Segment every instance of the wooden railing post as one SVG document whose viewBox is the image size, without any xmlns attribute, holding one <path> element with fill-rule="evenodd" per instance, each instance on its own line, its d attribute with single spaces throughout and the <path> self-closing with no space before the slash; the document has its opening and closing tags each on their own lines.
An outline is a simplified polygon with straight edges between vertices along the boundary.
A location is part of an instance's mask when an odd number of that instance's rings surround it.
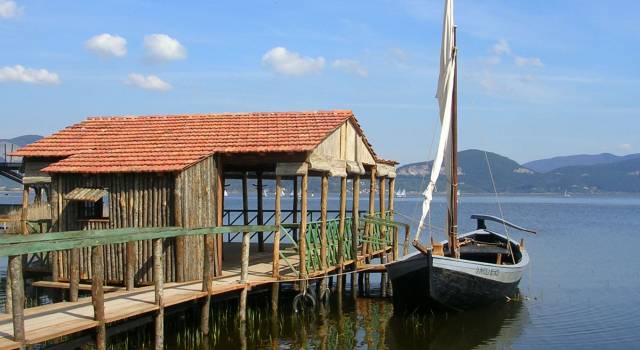
<svg viewBox="0 0 640 350">
<path fill-rule="evenodd" d="M 79 287 L 80 273 L 80 250 L 77 248 L 70 250 L 70 261 L 69 263 L 70 279 L 69 300 L 72 302 L 77 302 L 78 300 Z"/>
<path fill-rule="evenodd" d="M 338 294 L 341 294 L 343 289 L 343 274 L 342 276 L 344 265 L 344 252 L 345 226 L 346 214 L 347 180 L 346 176 L 341 178 L 340 205 L 339 217 L 338 248 L 338 267 L 337 286 L 336 286 Z"/>
<path fill-rule="evenodd" d="M 96 349 L 101 350 L 106 349 L 106 331 L 105 318 L 104 299 L 103 284 L 104 280 L 103 257 L 103 246 L 95 246 L 91 248 L 92 254 L 92 286 L 91 290 L 94 313 L 94 319 L 99 323 L 96 327 Z"/>
<path fill-rule="evenodd" d="M 275 211 L 275 225 L 279 228 L 274 232 L 273 255 L 272 276 L 277 279 L 279 278 L 279 274 L 280 248 L 280 239 L 281 235 L 280 230 L 282 218 L 281 211 L 281 195 L 282 191 L 281 176 L 276 176 Z"/>
<path fill-rule="evenodd" d="M 321 215 L 320 238 L 321 242 L 320 253 L 320 268 L 326 276 L 328 267 L 327 262 L 327 205 L 328 197 L 329 175 L 328 173 L 323 173 L 321 180 Z M 322 298 L 324 294 L 327 287 L 327 281 L 326 277 L 323 277 L 321 283 L 320 298 Z"/>
<path fill-rule="evenodd" d="M 301 215 L 299 236 L 298 240 L 300 265 L 299 272 L 300 275 L 299 278 L 306 278 L 307 274 L 306 267 L 306 241 L 307 219 L 307 198 L 308 178 L 308 174 L 305 173 L 301 178 Z M 301 286 L 303 289 L 306 288 L 306 281 L 301 281 Z"/>
<path fill-rule="evenodd" d="M 135 241 L 131 241 L 126 243 L 126 253 L 125 282 L 125 286 L 128 291 L 132 291 L 135 286 L 135 271 L 137 264 L 137 260 L 136 245 Z M 176 280 L 180 281 L 181 277 Z M 176 238 L 176 243 L 178 240 Z M 182 274 L 179 275 L 182 276 Z"/>
<path fill-rule="evenodd" d="M 201 315 L 201 332 L 205 335 L 209 333 L 209 324 L 210 304 L 212 292 L 213 272 L 213 261 L 214 239 L 212 235 L 208 234 L 203 237 L 204 241 L 203 264 L 203 280 L 202 291 L 207 293 L 202 306 Z"/>
<path fill-rule="evenodd" d="M 263 225 L 264 221 L 263 202 L 263 175 L 261 171 L 256 172 L 257 178 L 257 225 Z M 258 238 L 258 252 L 264 252 L 264 232 L 257 232 Z"/>
<path fill-rule="evenodd" d="M 163 239 L 153 239 L 153 276 L 155 288 L 155 302 L 158 308 L 155 318 L 155 349 L 163 349 L 164 341 L 164 314 L 163 291 L 164 280 L 163 261 Z"/>
<path fill-rule="evenodd" d="M 360 175 L 355 175 L 352 181 L 353 196 L 352 209 L 352 243 L 353 269 L 353 273 L 351 277 L 351 287 L 353 295 L 357 294 L 357 285 L 355 282 L 357 276 L 358 256 L 359 255 L 358 248 L 358 241 L 359 237 L 358 233 L 359 227 L 359 212 L 360 190 Z"/>
<path fill-rule="evenodd" d="M 405 226 L 405 235 L 403 249 L 403 256 L 405 256 L 408 254 L 409 248 L 410 232 L 410 228 L 407 224 L 407 226 Z"/>
<path fill-rule="evenodd" d="M 246 231 L 242 233 L 241 260 L 241 278 L 240 283 L 245 285 L 241 291 L 239 306 L 239 315 L 238 313 L 239 320 L 243 325 L 246 321 L 246 311 L 248 291 L 249 284 L 248 277 L 249 254 L 250 246 L 250 233 Z"/>
<path fill-rule="evenodd" d="M 9 273 L 11 281 L 12 314 L 14 337 L 14 341 L 21 343 L 21 349 L 25 349 L 25 339 L 24 314 L 24 286 L 22 270 L 22 256 L 20 255 L 9 257 Z"/>
<path fill-rule="evenodd" d="M 392 227 L 393 233 L 393 241 L 392 260 L 395 261 L 398 259 L 398 249 L 399 243 L 398 245 L 399 235 L 399 227 L 397 226 L 393 228 Z"/>
</svg>

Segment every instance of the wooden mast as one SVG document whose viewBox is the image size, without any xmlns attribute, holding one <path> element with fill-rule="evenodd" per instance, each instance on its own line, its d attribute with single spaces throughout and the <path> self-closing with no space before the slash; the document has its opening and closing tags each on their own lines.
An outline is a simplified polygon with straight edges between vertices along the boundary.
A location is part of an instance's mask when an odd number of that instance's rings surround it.
<svg viewBox="0 0 640 350">
<path fill-rule="evenodd" d="M 459 254 L 457 234 L 458 210 L 458 183 L 457 170 L 458 166 L 457 151 L 458 146 L 457 143 L 457 46 L 457 27 L 453 27 L 453 37 L 454 47 L 452 51 L 453 60 L 455 60 L 452 103 L 451 119 L 451 146 L 450 179 L 450 188 L 448 224 L 449 247 L 451 257 L 459 258 Z"/>
</svg>

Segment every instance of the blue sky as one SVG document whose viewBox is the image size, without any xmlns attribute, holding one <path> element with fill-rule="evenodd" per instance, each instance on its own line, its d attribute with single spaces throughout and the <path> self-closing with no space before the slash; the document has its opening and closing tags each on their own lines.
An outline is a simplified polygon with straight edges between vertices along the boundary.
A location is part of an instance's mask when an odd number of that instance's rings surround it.
<svg viewBox="0 0 640 350">
<path fill-rule="evenodd" d="M 0 139 L 31 133 L 48 134 L 92 115 L 153 114 L 334 109 L 353 109 L 380 155 L 406 162 L 427 159 L 438 124 L 435 96 L 443 1 L 241 1 L 225 2 L 113 1 L 105 2 L 0 0 Z M 619 0 L 614 7 L 603 1 L 538 1 L 458 0 L 455 5 L 460 61 L 460 147 L 491 150 L 521 162 L 562 154 L 611 152 L 617 155 L 640 151 L 640 27 L 637 23 L 640 2 Z"/>
</svg>

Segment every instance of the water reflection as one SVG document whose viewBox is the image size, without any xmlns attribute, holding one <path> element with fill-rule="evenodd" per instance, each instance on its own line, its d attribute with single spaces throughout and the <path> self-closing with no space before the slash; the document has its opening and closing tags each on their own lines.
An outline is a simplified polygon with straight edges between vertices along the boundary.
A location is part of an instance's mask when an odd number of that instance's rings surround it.
<svg viewBox="0 0 640 350">
<path fill-rule="evenodd" d="M 213 305 L 211 317 L 211 334 L 203 337 L 199 331 L 199 306 L 181 310 L 170 310 L 166 323 L 166 348 L 177 349 L 303 349 L 434 349 L 438 348 L 459 349 L 490 347 L 510 347 L 529 321 L 526 306 L 521 302 L 502 303 L 483 309 L 469 312 L 419 316 L 415 315 L 403 316 L 394 315 L 392 306 L 387 299 L 371 298 L 353 298 L 348 292 L 342 297 L 333 293 L 330 303 L 318 305 L 315 310 L 298 313 L 293 312 L 290 304 L 292 292 L 282 292 L 278 313 L 273 315 L 269 306 L 270 293 L 266 291 L 263 297 L 254 298 L 248 313 L 246 330 L 236 322 L 236 302 L 231 300 Z M 128 331 L 109 339 L 109 348 L 153 348 L 152 323 Z"/>
</svg>

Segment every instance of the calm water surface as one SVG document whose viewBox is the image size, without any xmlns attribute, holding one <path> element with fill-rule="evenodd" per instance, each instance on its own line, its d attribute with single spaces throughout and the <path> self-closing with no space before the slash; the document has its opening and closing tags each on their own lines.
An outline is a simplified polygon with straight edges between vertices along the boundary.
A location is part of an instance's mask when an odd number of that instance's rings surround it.
<svg viewBox="0 0 640 350">
<path fill-rule="evenodd" d="M 235 300 L 230 300 L 216 305 L 212 312 L 212 334 L 203 340 L 198 333 L 199 307 L 170 311 L 165 337 L 168 348 L 235 349 L 245 346 L 250 349 L 277 348 L 403 349 L 476 348 L 608 348 L 637 347 L 640 342 L 640 263 L 636 249 L 640 246 L 640 198 L 617 196 L 596 197 L 502 196 L 501 201 L 505 218 L 515 223 L 539 231 L 536 236 L 510 231 L 512 237 L 525 239 L 525 244 L 531 258 L 530 268 L 520 284 L 521 300 L 500 303 L 471 312 L 416 316 L 394 316 L 391 300 L 373 296 L 353 298 L 348 290 L 343 297 L 332 296 L 331 304 L 306 315 L 298 315 L 289 310 L 292 291 L 282 290 L 281 311 L 275 316 L 262 306 L 268 304 L 269 292 L 252 298 L 248 328 L 243 337 L 234 321 Z M 500 214 L 494 196 L 463 196 L 461 200 L 460 231 L 472 230 L 475 223 L 467 218 L 473 213 Z M 110 338 L 109 342 L 116 348 L 151 347 L 152 324 L 147 324 Z M 414 225 L 420 209 L 420 199 L 396 199 L 397 219 Z M 442 198 L 437 198 L 432 217 L 434 238 L 441 239 L 445 205 Z M 310 199 L 312 208 L 319 205 L 317 197 Z M 237 199 L 229 198 L 227 207 L 232 208 Z M 337 200 L 333 198 L 330 207 L 337 208 Z"/>
</svg>

